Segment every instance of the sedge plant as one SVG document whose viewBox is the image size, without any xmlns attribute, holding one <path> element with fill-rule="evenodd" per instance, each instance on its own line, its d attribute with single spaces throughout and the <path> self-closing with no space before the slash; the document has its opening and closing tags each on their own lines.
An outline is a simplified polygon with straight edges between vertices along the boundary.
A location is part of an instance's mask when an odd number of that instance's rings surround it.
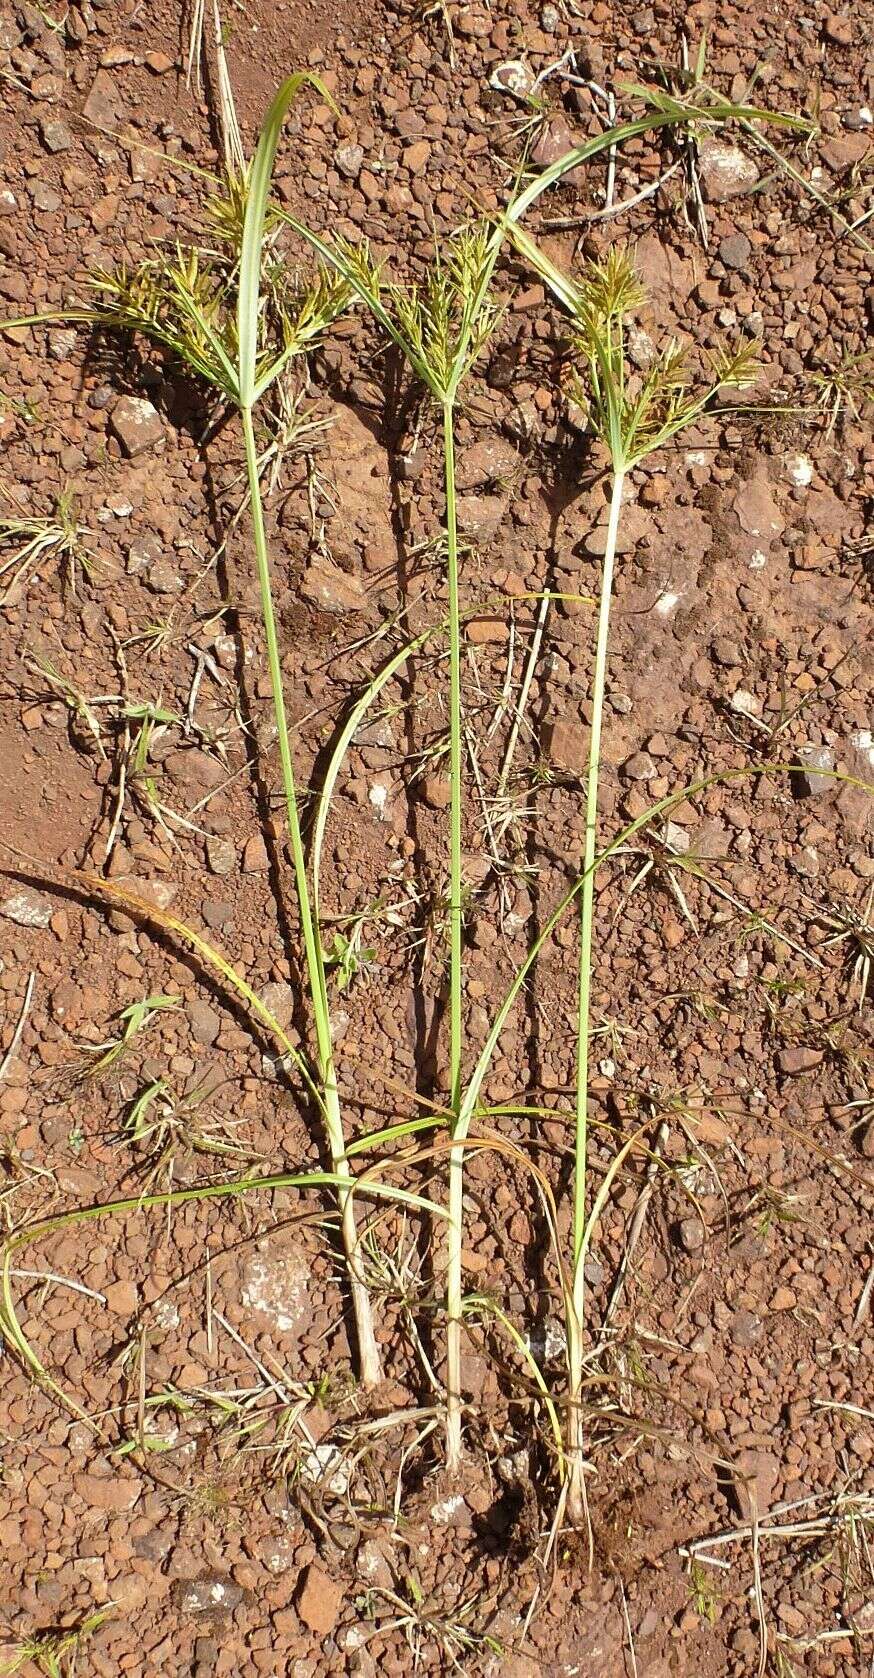
<svg viewBox="0 0 874 1678">
<path fill-rule="evenodd" d="M 178 249 L 174 259 L 97 277 L 98 302 L 64 317 L 142 332 L 180 358 L 240 415 L 286 808 L 315 1028 L 317 1078 L 299 1063 L 325 1122 L 333 1170 L 324 1178 L 337 1184 L 356 1321 L 362 1380 L 371 1385 L 379 1377 L 379 1362 L 353 1207 L 353 1179 L 344 1138 L 335 1074 L 329 997 L 318 915 L 318 858 L 314 857 L 312 886 L 308 875 L 283 696 L 260 482 L 264 459 L 257 451 L 255 413 L 293 358 L 312 344 L 356 293 L 401 350 L 437 405 L 441 422 L 445 470 L 450 702 L 449 930 L 450 1101 L 447 1308 L 447 1464 L 457 1470 L 461 1457 L 462 1208 L 464 1156 L 484 1077 L 498 1038 L 542 938 L 517 974 L 464 1087 L 462 1022 L 463 884 L 461 861 L 462 747 L 459 563 L 455 485 L 455 421 L 460 389 L 496 322 L 490 284 L 507 237 L 522 238 L 521 221 L 540 195 L 595 155 L 660 128 L 681 129 L 704 118 L 713 128 L 731 120 L 791 122 L 751 107 L 739 107 L 712 95 L 669 98 L 575 148 L 519 189 L 494 224 L 463 229 L 450 240 L 421 287 L 383 286 L 367 252 L 315 234 L 269 200 L 271 175 L 285 114 L 304 82 L 317 80 L 302 73 L 286 80 L 269 108 L 252 165 L 240 171 L 223 217 L 213 208 L 213 225 L 231 238 L 232 260 L 217 263 L 209 253 Z M 661 428 L 666 438 L 693 416 L 694 406 L 682 400 L 683 381 L 668 359 L 661 383 L 640 400 L 638 420 L 616 453 L 614 464 L 619 486 L 611 511 L 611 570 L 621 503 L 621 482 L 648 449 L 639 448 L 646 432 L 653 448 L 654 414 L 670 383 L 674 392 L 673 418 L 666 409 Z M 284 268 L 267 250 L 279 222 L 293 227 L 324 262 L 315 282 L 302 290 L 288 287 Z M 575 1236 L 575 1264 L 581 1275 L 584 1244 Z M 324 830 L 324 799 L 317 820 L 318 843 Z M 609 408 L 601 369 L 601 407 Z M 403 1191 L 379 1189 L 390 1198 Z M 606 620 L 601 663 L 606 655 Z"/>
<path fill-rule="evenodd" d="M 576 147 L 514 191 L 507 206 L 491 227 L 480 223 L 458 230 L 436 256 L 427 280 L 420 286 L 383 285 L 366 249 L 319 235 L 284 210 L 280 216 L 361 299 L 430 394 L 441 419 L 445 493 L 444 527 L 448 591 L 449 693 L 449 1119 L 450 1136 L 447 1235 L 446 1333 L 447 1345 L 447 1469 L 458 1472 L 462 1453 L 461 1353 L 464 1310 L 462 1266 L 464 1163 L 468 1133 L 485 1069 L 495 1044 L 486 1048 L 466 1089 L 463 1084 L 463 879 L 461 845 L 463 798 L 459 553 L 455 483 L 455 419 L 462 386 L 497 323 L 499 311 L 492 299 L 493 276 L 505 242 L 531 245 L 521 226 L 526 214 L 544 192 L 561 182 L 567 173 L 610 148 L 660 128 L 685 129 L 704 120 L 713 128 L 734 120 L 797 126 L 793 119 L 754 108 L 734 105 L 708 90 L 706 99 L 663 96 L 657 104 L 649 102 L 644 115 L 620 124 Z M 615 552 L 621 490 L 620 481 L 612 537 Z M 629 458 L 622 467 L 622 482 L 631 466 Z"/>
<path fill-rule="evenodd" d="M 630 317 L 644 306 L 647 297 L 626 249 L 614 245 L 602 261 L 588 263 L 579 283 L 567 277 L 528 235 L 517 229 L 514 240 L 571 315 L 574 350 L 579 363 L 575 395 L 587 413 L 589 429 L 607 451 L 610 486 L 609 513 L 602 572 L 591 693 L 592 718 L 589 741 L 584 821 L 583 872 L 579 898 L 579 953 L 576 1033 L 577 1047 L 570 1310 L 567 1314 L 569 1392 L 568 1456 L 569 1468 L 568 1512 L 573 1520 L 583 1517 L 583 1452 L 581 1403 L 586 1296 L 584 1267 L 589 1191 L 588 1154 L 589 1105 L 588 1094 L 591 999 L 595 936 L 594 891 L 598 844 L 599 778 L 614 569 L 623 504 L 630 475 L 639 464 L 702 416 L 721 390 L 746 388 L 757 381 L 759 344 L 751 340 L 713 356 L 704 388 L 692 389 L 684 352 L 672 339 L 642 374 L 632 372 L 626 357 L 626 330 Z"/>
<path fill-rule="evenodd" d="M 197 252 L 181 253 L 177 270 L 171 273 L 169 301 L 177 306 L 136 324 L 172 347 L 180 325 L 187 334 L 187 360 L 238 410 L 243 437 L 257 571 L 286 812 L 316 1044 L 317 1083 L 333 1171 L 339 1179 L 350 1179 L 334 1060 L 333 1031 L 324 954 L 311 891 L 291 749 L 264 516 L 255 415 L 259 403 L 293 358 L 307 350 L 347 305 L 349 288 L 329 270 L 321 270 L 312 285 L 289 294 L 281 283 L 263 287 L 264 245 L 272 173 L 283 123 L 289 107 L 308 78 L 302 72 L 285 80 L 267 111 L 253 161 L 245 174 L 242 231 L 236 280 L 236 311 L 227 308 L 227 299 L 208 267 L 204 279 Z M 340 1188 L 340 1216 L 356 1325 L 361 1381 L 368 1388 L 381 1380 L 381 1365 L 359 1245 L 356 1213 L 350 1192 Z"/>
<path fill-rule="evenodd" d="M 64 312 L 63 317 L 94 326 L 142 334 L 175 357 L 212 391 L 221 406 L 237 410 L 242 432 L 254 546 L 285 807 L 315 1038 L 316 1077 L 306 1079 L 324 1122 L 332 1173 L 338 1181 L 341 1225 L 355 1319 L 361 1381 L 367 1388 L 379 1384 L 381 1365 L 363 1266 L 334 1062 L 333 1033 L 326 966 L 307 863 L 284 694 L 261 485 L 263 460 L 258 448 L 256 416 L 267 395 L 295 358 L 306 353 L 349 303 L 350 289 L 333 268 L 321 268 L 309 283 L 297 283 L 269 249 L 276 223 L 268 195 L 285 114 L 304 85 L 311 82 L 328 99 L 317 77 L 301 72 L 286 78 L 267 111 L 251 164 L 237 164 L 208 208 L 218 251 L 177 246 L 174 254 L 149 260 L 134 270 L 99 271 L 93 278 L 94 301 Z"/>
<path fill-rule="evenodd" d="M 448 899 L 449 1013 L 449 1130 L 453 1137 L 462 1099 L 463 1032 L 463 917 L 465 890 L 462 861 L 463 776 L 462 771 L 463 736 L 461 681 L 461 622 L 456 481 L 455 422 L 462 386 L 494 329 L 499 313 L 488 294 L 493 267 L 490 230 L 484 223 L 458 229 L 438 252 L 422 285 L 384 285 L 363 251 L 342 250 L 340 276 L 349 276 L 428 393 L 440 417 L 444 470 L 445 502 L 444 524 L 448 602 L 449 686 L 449 895 Z M 463 1314 L 462 1236 L 463 1231 L 464 1149 L 450 1148 L 447 1237 L 447 1464 L 451 1472 L 458 1468 L 461 1453 L 461 1338 Z"/>
</svg>

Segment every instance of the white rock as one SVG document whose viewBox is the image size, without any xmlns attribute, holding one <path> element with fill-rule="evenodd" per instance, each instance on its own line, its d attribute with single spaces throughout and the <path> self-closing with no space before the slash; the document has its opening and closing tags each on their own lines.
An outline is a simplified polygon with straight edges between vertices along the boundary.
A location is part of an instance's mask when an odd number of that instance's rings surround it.
<svg viewBox="0 0 874 1678">
<path fill-rule="evenodd" d="M 792 482 L 799 487 L 807 487 L 811 483 L 813 475 L 813 466 L 809 457 L 800 453 L 788 457 L 786 463 L 789 476 Z"/>
<path fill-rule="evenodd" d="M 48 927 L 53 912 L 50 903 L 38 893 L 29 887 L 23 886 L 17 888 L 0 903 L 0 915 L 24 927 Z"/>
<path fill-rule="evenodd" d="M 704 195 L 711 203 L 719 203 L 749 192 L 759 181 L 759 172 L 757 166 L 740 148 L 708 136 L 700 141 L 698 147 L 698 164 Z"/>
<path fill-rule="evenodd" d="M 435 1523 L 443 1525 L 449 1525 L 464 1506 L 464 1499 L 460 1493 L 448 1496 L 431 1506 L 430 1514 Z"/>
<path fill-rule="evenodd" d="M 869 761 L 874 769 L 874 736 L 869 728 L 861 728 L 850 733 L 850 743 L 857 751 L 867 756 Z"/>
<path fill-rule="evenodd" d="M 492 89 L 522 100 L 526 98 L 534 86 L 535 78 L 532 70 L 522 59 L 504 62 L 496 67 L 489 79 L 489 85 Z"/>
<path fill-rule="evenodd" d="M 683 855 L 688 854 L 690 847 L 690 837 L 685 828 L 672 820 L 668 820 L 665 825 L 663 835 L 665 845 L 673 852 Z"/>
<path fill-rule="evenodd" d="M 389 820 L 389 813 L 387 807 L 389 796 L 390 787 L 388 782 L 382 779 L 377 779 L 370 786 L 368 790 L 368 800 L 380 820 L 385 821 Z"/>
<path fill-rule="evenodd" d="M 303 1478 L 339 1496 L 343 1496 L 348 1490 L 351 1479 L 351 1464 L 337 1445 L 326 1442 L 307 1447 L 302 1453 L 300 1459 L 300 1471 Z"/>
<path fill-rule="evenodd" d="M 747 690 L 738 688 L 732 696 L 731 703 L 731 709 L 737 714 L 749 717 L 760 717 L 762 713 L 762 702 L 753 694 Z"/>
<path fill-rule="evenodd" d="M 246 1308 L 257 1313 L 278 1331 L 300 1330 L 309 1314 L 308 1286 L 309 1268 L 302 1255 L 293 1252 L 272 1254 L 255 1250 L 246 1257 L 241 1288 L 241 1301 Z"/>
</svg>

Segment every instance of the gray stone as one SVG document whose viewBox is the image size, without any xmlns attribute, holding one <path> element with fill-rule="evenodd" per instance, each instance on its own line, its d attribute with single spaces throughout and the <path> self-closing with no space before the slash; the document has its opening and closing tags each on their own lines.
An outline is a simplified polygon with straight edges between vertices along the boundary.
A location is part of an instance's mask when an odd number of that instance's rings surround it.
<svg viewBox="0 0 874 1678">
<path fill-rule="evenodd" d="M 236 849 L 232 841 L 222 836 L 211 836 L 206 839 L 206 852 L 208 865 L 212 873 L 219 877 L 223 877 L 231 873 L 236 865 Z"/>
<path fill-rule="evenodd" d="M 76 328 L 66 328 L 50 334 L 47 343 L 48 354 L 51 359 L 59 361 L 69 360 L 75 350 L 78 338 Z"/>
<path fill-rule="evenodd" d="M 576 775 L 584 774 L 588 765 L 589 732 L 582 724 L 561 720 L 545 723 L 541 736 L 542 748 L 550 763 L 564 772 Z"/>
<path fill-rule="evenodd" d="M 752 244 L 745 234 L 737 232 L 722 239 L 719 246 L 720 259 L 727 268 L 739 271 L 746 269 L 749 263 L 752 250 Z"/>
<path fill-rule="evenodd" d="M 486 437 L 461 451 L 456 474 L 457 488 L 461 491 L 471 490 L 487 483 L 499 482 L 511 478 L 517 470 L 519 462 L 517 453 L 510 443 L 498 437 Z"/>
<path fill-rule="evenodd" d="M 829 42 L 844 47 L 852 47 L 854 40 L 854 33 L 852 15 L 832 13 L 827 16 L 823 28 L 824 35 Z"/>
<path fill-rule="evenodd" d="M 717 636 L 712 643 L 712 651 L 717 663 L 724 668 L 732 668 L 741 666 L 744 662 L 744 654 L 737 642 L 729 637 Z"/>
<path fill-rule="evenodd" d="M 750 1521 L 754 1516 L 760 1519 L 768 1513 L 781 1472 L 779 1459 L 770 1452 L 749 1448 L 740 1452 L 735 1463 L 736 1476 L 733 1485 L 734 1497 L 743 1520 Z"/>
<path fill-rule="evenodd" d="M 824 1050 L 802 1045 L 795 1045 L 780 1050 L 777 1056 L 777 1065 L 780 1072 L 787 1076 L 799 1076 L 817 1069 L 822 1064 L 824 1057 Z"/>
<path fill-rule="evenodd" d="M 534 86 L 535 77 L 530 67 L 522 60 L 517 59 L 504 62 L 497 66 L 490 76 L 489 85 L 492 89 L 521 100 L 526 98 Z"/>
<path fill-rule="evenodd" d="M 503 496 L 483 494 L 461 494 L 457 500 L 457 513 L 459 529 L 466 535 L 480 541 L 487 541 L 496 533 L 506 513 L 506 501 Z"/>
<path fill-rule="evenodd" d="M 260 995 L 263 1002 L 283 1029 L 288 1028 L 292 1021 L 294 1010 L 294 992 L 291 985 L 285 981 L 270 981 L 261 987 Z"/>
<path fill-rule="evenodd" d="M 181 1582 L 175 1593 L 178 1607 L 182 1613 L 193 1615 L 208 1614 L 231 1614 L 243 1599 L 243 1590 L 231 1580 L 215 1574 L 210 1574 L 198 1579 Z"/>
<path fill-rule="evenodd" d="M 451 789 L 448 777 L 437 774 L 427 774 L 422 778 L 421 788 L 424 801 L 433 809 L 442 810 L 448 808 L 451 797 Z"/>
<path fill-rule="evenodd" d="M 650 755 L 645 752 L 637 752 L 627 759 L 623 766 L 623 773 L 627 779 L 642 782 L 646 782 L 656 778 L 658 771 Z"/>
<path fill-rule="evenodd" d="M 569 153 L 579 142 L 573 134 L 565 118 L 557 115 L 544 122 L 532 149 L 531 156 L 532 162 L 539 168 L 547 168 Z"/>
<path fill-rule="evenodd" d="M 247 840 L 244 846 L 241 865 L 243 873 L 265 874 L 269 872 L 270 864 L 270 859 L 266 844 L 261 834 L 256 832 Z"/>
<path fill-rule="evenodd" d="M 160 559 L 163 552 L 163 545 L 159 537 L 154 532 L 136 536 L 127 549 L 127 571 L 129 575 L 137 575 L 149 570 Z"/>
<path fill-rule="evenodd" d="M 169 595 L 181 593 L 184 587 L 184 582 L 174 562 L 167 559 L 161 559 L 154 562 L 146 576 L 146 583 L 149 590 L 160 595 Z"/>
<path fill-rule="evenodd" d="M 835 752 L 828 746 L 811 746 L 803 746 L 797 753 L 799 761 L 803 766 L 798 778 L 804 792 L 810 795 L 824 794 L 835 786 L 834 775 L 820 771 L 834 771 L 836 766 Z"/>
<path fill-rule="evenodd" d="M 250 1250 L 243 1259 L 240 1296 L 243 1306 L 253 1314 L 255 1326 L 281 1332 L 300 1332 L 310 1321 L 312 1307 L 309 1294 L 310 1270 L 308 1262 L 302 1252 L 292 1250 L 284 1252 L 272 1250 L 277 1244 L 266 1237 L 260 1249 Z"/>
<path fill-rule="evenodd" d="M 338 148 L 335 154 L 335 162 L 340 173 L 350 179 L 357 179 L 364 160 L 364 153 L 362 147 L 356 144 L 349 144 Z"/>
<path fill-rule="evenodd" d="M 204 922 L 211 930 L 218 931 L 233 918 L 234 907 L 231 903 L 219 901 L 204 900 L 201 906 L 201 911 Z"/>
<path fill-rule="evenodd" d="M 221 1029 L 221 1018 L 217 1011 L 204 1001 L 195 997 L 188 1005 L 188 1017 L 191 1034 L 195 1041 L 205 1046 L 213 1045 Z"/>
<path fill-rule="evenodd" d="M 701 1220 L 697 1217 L 690 1216 L 681 1220 L 677 1227 L 677 1239 L 679 1244 L 686 1253 L 691 1254 L 699 1253 L 703 1248 L 706 1238 L 706 1232 Z"/>
<path fill-rule="evenodd" d="M 324 558 L 320 558 L 308 567 L 301 581 L 300 591 L 304 599 L 324 611 L 335 614 L 364 610 L 366 604 L 366 594 L 362 584 L 357 577 L 343 571 Z"/>
<path fill-rule="evenodd" d="M 43 118 L 40 123 L 40 130 L 43 143 L 48 151 L 54 154 L 66 151 L 73 145 L 73 137 L 69 127 L 59 118 Z"/>
<path fill-rule="evenodd" d="M 194 748 L 185 749 L 181 748 L 168 753 L 161 763 L 162 771 L 178 789 L 188 796 L 198 796 L 209 790 L 215 790 L 226 778 L 226 770 L 218 758 L 207 752 Z"/>
<path fill-rule="evenodd" d="M 166 879 L 152 878 L 139 878 L 135 876 L 130 876 L 120 882 L 129 886 L 136 896 L 164 912 L 170 907 L 178 893 L 178 886 Z"/>
<path fill-rule="evenodd" d="M 730 1335 L 733 1343 L 737 1346 L 745 1348 L 753 1345 L 761 1338 L 764 1327 L 763 1320 L 756 1314 L 744 1308 L 739 1308 L 732 1316 L 730 1326 Z"/>
<path fill-rule="evenodd" d="M 118 399 L 112 411 L 111 422 L 112 429 L 126 455 L 132 458 L 164 444 L 165 434 L 160 415 L 152 403 L 146 398 L 124 395 Z"/>
<path fill-rule="evenodd" d="M 771 490 L 764 465 L 762 465 L 751 478 L 742 481 L 734 498 L 733 506 L 742 528 L 747 534 L 763 540 L 766 544 L 784 531 L 785 522 Z"/>
<path fill-rule="evenodd" d="M 754 718 L 761 717 L 763 707 L 761 701 L 752 692 L 738 687 L 732 695 L 730 703 L 732 711 L 739 715 Z"/>
<path fill-rule="evenodd" d="M 103 69 L 98 69 L 83 108 L 83 114 L 87 121 L 94 124 L 99 128 L 114 128 L 118 114 L 118 97 L 116 87 L 112 77 Z"/>
<path fill-rule="evenodd" d="M 583 547 L 589 557 L 602 558 L 606 552 L 609 526 L 606 521 L 585 532 L 583 539 Z M 636 535 L 630 527 L 637 521 L 626 516 L 617 531 L 615 547 L 616 554 L 623 555 L 632 551 L 635 545 Z M 629 510 L 632 514 L 634 509 Z"/>
<path fill-rule="evenodd" d="M 36 181 L 31 190 L 31 199 L 35 210 L 42 213 L 55 214 L 60 207 L 62 201 L 60 195 L 46 182 Z"/>
</svg>

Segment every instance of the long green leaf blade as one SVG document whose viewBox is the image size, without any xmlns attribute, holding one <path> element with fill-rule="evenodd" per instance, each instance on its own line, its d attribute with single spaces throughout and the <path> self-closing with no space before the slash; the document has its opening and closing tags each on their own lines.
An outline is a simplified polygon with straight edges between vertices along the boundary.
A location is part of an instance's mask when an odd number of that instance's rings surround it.
<svg viewBox="0 0 874 1678">
<path fill-rule="evenodd" d="M 249 177 L 240 262 L 238 297 L 238 373 L 240 406 L 251 409 L 256 399 L 256 372 L 258 348 L 262 255 L 265 220 L 274 165 L 283 123 L 289 108 L 303 85 L 309 83 L 332 105 L 330 96 L 317 76 L 308 72 L 296 72 L 285 80 L 273 100 L 265 118 Z"/>
</svg>

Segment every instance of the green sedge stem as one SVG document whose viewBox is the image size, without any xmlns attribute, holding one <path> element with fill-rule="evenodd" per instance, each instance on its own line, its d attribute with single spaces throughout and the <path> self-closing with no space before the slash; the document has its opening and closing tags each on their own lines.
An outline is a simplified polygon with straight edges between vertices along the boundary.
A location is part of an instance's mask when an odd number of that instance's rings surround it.
<svg viewBox="0 0 874 1678">
<path fill-rule="evenodd" d="M 569 1511 L 573 1520 L 581 1514 L 583 1460 L 581 1430 L 582 1338 L 585 1310 L 585 1271 L 587 1187 L 589 1041 L 593 940 L 594 900 L 601 738 L 607 665 L 614 564 L 626 471 L 625 463 L 615 464 L 602 575 L 592 693 L 592 718 L 589 747 L 582 884 L 580 896 L 580 908 L 573 1234 L 572 1311 L 568 1329 L 570 1404 L 569 1432 L 570 1448 Z"/>
<path fill-rule="evenodd" d="M 283 681 L 273 602 L 268 553 L 258 472 L 258 459 L 252 411 L 244 407 L 241 412 L 251 504 L 251 513 L 263 619 L 289 833 L 309 979 L 313 995 L 320 1075 L 324 1079 L 331 1063 L 330 1021 L 326 1019 L 326 993 L 323 968 L 310 906 L 307 874 L 284 698 Z"/>
<path fill-rule="evenodd" d="M 315 1026 L 320 1082 L 332 1168 L 338 1178 L 352 1182 L 352 1174 L 347 1160 L 334 1064 L 331 1022 L 324 963 L 319 930 L 313 916 L 288 729 L 259 478 L 257 448 L 251 407 L 240 408 L 244 440 L 254 542 L 288 827 Z M 347 1259 L 358 1340 L 361 1381 L 367 1387 L 378 1385 L 381 1378 L 381 1365 L 373 1326 L 371 1305 L 362 1269 L 355 1211 L 351 1194 L 341 1188 L 338 1194 L 343 1242 Z"/>
<path fill-rule="evenodd" d="M 454 405 L 446 404 L 443 411 L 444 431 L 448 594 L 449 598 L 450 762 L 451 799 L 450 809 L 450 1104 L 453 1114 L 459 1111 L 461 1092 L 462 1033 L 462 769 L 461 666 L 457 522 L 455 471 Z"/>
<path fill-rule="evenodd" d="M 583 863 L 583 881 L 580 898 L 580 946 L 578 1000 L 578 1049 L 577 1062 L 575 1156 L 577 1168 L 575 1183 L 573 1232 L 575 1267 L 581 1248 L 585 1226 L 587 1141 L 588 1137 L 588 1062 L 593 922 L 601 741 L 615 553 L 626 471 L 620 468 L 614 474 L 602 577 L 592 692 L 592 718 L 589 747 Z"/>
<path fill-rule="evenodd" d="M 449 896 L 450 969 L 450 1028 L 449 1061 L 452 1136 L 455 1141 L 461 1105 L 462 1025 L 462 764 L 461 661 L 454 425 L 454 400 L 443 401 L 443 432 L 446 509 L 447 562 L 449 606 L 450 811 L 450 873 Z M 459 1469 L 461 1453 L 461 1399 L 462 1247 L 464 1164 L 464 1147 L 450 1150 L 449 1166 L 447 1284 L 447 1467 L 451 1473 Z"/>
</svg>

